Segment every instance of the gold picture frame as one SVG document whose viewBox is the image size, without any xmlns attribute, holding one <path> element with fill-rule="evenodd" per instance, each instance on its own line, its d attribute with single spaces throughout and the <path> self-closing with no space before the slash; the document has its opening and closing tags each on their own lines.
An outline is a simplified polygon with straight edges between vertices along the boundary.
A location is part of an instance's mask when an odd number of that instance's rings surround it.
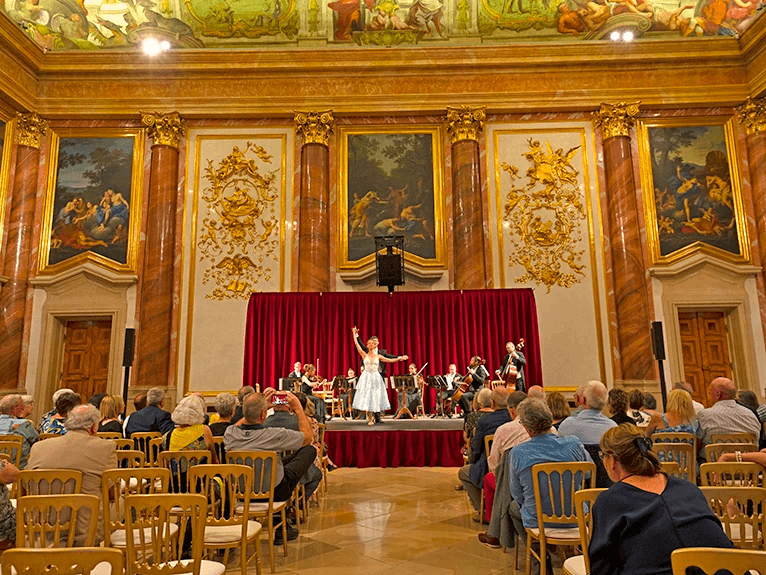
<svg viewBox="0 0 766 575">
<path fill-rule="evenodd" d="M 62 129 L 50 131 L 44 217 L 41 229 L 39 272 L 43 274 L 54 274 L 78 266 L 86 262 L 92 262 L 117 273 L 136 273 L 142 206 L 145 130 L 140 128 L 120 128 L 116 129 Z M 108 157 L 110 153 L 115 157 L 110 165 Z"/>
<path fill-rule="evenodd" d="M 699 252 L 733 263 L 750 263 L 751 254 L 741 190 L 738 158 L 733 117 L 701 117 L 697 118 L 661 118 L 640 120 L 637 125 L 639 158 L 648 244 L 652 265 L 671 265 Z"/>
<path fill-rule="evenodd" d="M 444 210 L 443 182 L 444 164 L 443 144 L 444 138 L 443 126 L 430 124 L 396 126 L 382 125 L 344 126 L 337 129 L 340 153 L 338 175 L 338 271 L 357 271 L 374 264 L 375 256 L 373 235 L 405 235 L 405 261 L 423 269 L 442 269 L 447 267 L 447 252 Z M 380 177 L 373 183 L 362 184 L 350 177 L 350 172 L 372 158 L 358 153 L 364 142 L 385 145 L 394 153 L 411 153 L 416 161 L 409 165 L 404 165 L 404 156 L 391 158 L 381 163 L 380 171 L 388 172 L 388 177 Z M 380 208 L 370 220 L 360 224 L 358 217 L 351 223 L 350 212 L 361 213 L 356 202 L 370 198 L 373 193 L 375 205 Z M 389 203 L 395 193 L 401 204 Z M 425 158 L 426 142 L 430 144 L 430 154 Z M 402 146 L 411 146 L 402 152 Z M 410 203 L 420 199 L 420 203 Z"/>
</svg>

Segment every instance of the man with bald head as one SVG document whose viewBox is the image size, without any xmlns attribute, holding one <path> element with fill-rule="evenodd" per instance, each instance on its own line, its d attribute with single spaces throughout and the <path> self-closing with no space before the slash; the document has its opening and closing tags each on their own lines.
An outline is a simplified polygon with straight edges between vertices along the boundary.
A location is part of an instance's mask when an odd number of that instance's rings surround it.
<svg viewBox="0 0 766 575">
<path fill-rule="evenodd" d="M 534 385 L 529 387 L 527 394 L 529 398 L 545 399 L 545 392 L 541 385 Z"/>
<path fill-rule="evenodd" d="M 710 384 L 708 390 L 714 405 L 697 413 L 701 431 L 703 444 L 710 444 L 712 434 L 744 432 L 751 433 L 757 439 L 760 435 L 761 424 L 751 410 L 739 404 L 735 401 L 737 389 L 733 381 L 727 378 L 715 378 Z"/>
</svg>

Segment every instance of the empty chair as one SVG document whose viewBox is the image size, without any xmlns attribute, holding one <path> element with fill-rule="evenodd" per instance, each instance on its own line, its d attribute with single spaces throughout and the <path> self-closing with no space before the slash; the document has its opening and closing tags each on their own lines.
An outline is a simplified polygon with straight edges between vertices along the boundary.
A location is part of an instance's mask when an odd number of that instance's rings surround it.
<svg viewBox="0 0 766 575">
<path fill-rule="evenodd" d="M 762 551 L 704 548 L 688 548 L 675 550 L 671 556 L 673 575 L 687 575 L 688 567 L 696 567 L 711 575 L 722 570 L 738 575 L 751 574 L 766 575 L 766 552 Z"/>
<path fill-rule="evenodd" d="M 81 493 L 83 475 L 81 471 L 70 469 L 39 469 L 35 470 L 24 470 L 19 472 L 18 483 L 19 487 L 18 496 L 22 497 L 30 495 L 50 495 L 73 494 Z"/>
<path fill-rule="evenodd" d="M 169 490 L 170 493 L 185 493 L 189 492 L 189 477 L 188 472 L 189 468 L 195 465 L 208 464 L 212 463 L 212 456 L 210 451 L 204 450 L 186 450 L 182 451 L 163 451 L 159 453 L 159 467 L 167 469 L 171 472 L 171 480 Z"/>
<path fill-rule="evenodd" d="M 730 433 L 711 434 L 711 444 L 722 443 L 757 443 L 758 439 L 750 433 L 744 432 L 734 432 Z"/>
<path fill-rule="evenodd" d="M 118 550 L 95 547 L 84 547 L 75 549 L 8 549 L 0 556 L 1 572 L 6 573 L 13 573 L 21 575 L 122 575 L 124 566 L 123 553 Z"/>
<path fill-rule="evenodd" d="M 764 534 L 766 530 L 766 524 L 764 520 L 764 511 L 766 503 L 766 489 L 753 487 L 701 487 L 711 509 L 719 519 L 727 536 L 738 548 L 764 550 Z"/>
<path fill-rule="evenodd" d="M 99 498 L 93 495 L 67 494 L 65 495 L 40 495 L 20 497 L 17 502 L 17 520 L 16 547 L 55 547 L 94 546 L 95 542 L 99 513 Z"/>
<path fill-rule="evenodd" d="M 139 468 L 145 466 L 145 460 L 143 452 L 136 450 L 129 450 L 118 450 L 115 452 L 117 457 L 117 464 L 119 468 Z"/>
<path fill-rule="evenodd" d="M 123 438 L 109 439 L 116 444 L 116 450 L 135 450 L 135 442 L 131 439 L 127 438 L 121 439 Z"/>
<path fill-rule="evenodd" d="M 136 432 L 131 435 L 130 439 L 132 439 L 134 443 L 134 449 L 138 450 L 143 452 L 147 461 L 153 461 L 153 460 L 149 451 L 149 440 L 156 438 L 161 438 L 161 434 L 158 430 L 157 432 Z"/>
<path fill-rule="evenodd" d="M 97 432 L 97 436 L 102 438 L 105 439 L 113 440 L 118 439 L 123 439 L 123 435 L 117 432 Z"/>
</svg>

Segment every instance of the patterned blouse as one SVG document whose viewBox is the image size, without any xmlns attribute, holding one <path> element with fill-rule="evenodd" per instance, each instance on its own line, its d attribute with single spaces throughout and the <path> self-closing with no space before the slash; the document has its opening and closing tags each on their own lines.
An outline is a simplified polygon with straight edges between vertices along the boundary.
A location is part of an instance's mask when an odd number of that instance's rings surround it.
<svg viewBox="0 0 766 575">
<path fill-rule="evenodd" d="M 41 431 L 43 433 L 52 433 L 62 435 L 66 434 L 67 430 L 64 424 L 65 419 L 56 418 L 54 417 L 49 420 L 43 424 Z"/>
<path fill-rule="evenodd" d="M 10 501 L 9 492 L 8 487 L 4 484 L 0 484 L 0 541 L 5 541 L 7 540 L 14 541 L 16 534 L 16 512 Z M 0 460 L 0 471 L 4 468 L 7 462 L 4 460 Z"/>
</svg>

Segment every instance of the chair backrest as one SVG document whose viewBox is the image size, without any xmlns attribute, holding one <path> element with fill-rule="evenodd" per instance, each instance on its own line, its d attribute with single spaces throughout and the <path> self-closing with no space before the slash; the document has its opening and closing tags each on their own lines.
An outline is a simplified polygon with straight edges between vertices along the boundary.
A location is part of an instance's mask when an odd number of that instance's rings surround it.
<svg viewBox="0 0 766 575">
<path fill-rule="evenodd" d="M 245 465 L 250 467 L 254 470 L 251 499 L 255 500 L 258 499 L 263 500 L 268 499 L 270 507 L 273 503 L 274 499 L 274 491 L 276 484 L 277 453 L 272 451 L 231 451 L 227 452 L 227 464 Z"/>
<path fill-rule="evenodd" d="M 735 575 L 742 575 L 751 571 L 766 575 L 766 551 L 760 551 L 729 549 L 703 548 L 685 548 L 673 551 L 671 555 L 671 562 L 673 575 L 686 575 L 688 567 L 697 567 L 709 575 L 712 575 L 720 570 L 733 573 Z"/>
<path fill-rule="evenodd" d="M 132 468 L 145 467 L 145 457 L 143 452 L 136 450 L 118 450 L 115 452 L 117 457 L 117 467 L 122 468 Z"/>
<path fill-rule="evenodd" d="M 146 457 L 145 461 L 147 466 L 152 466 L 156 467 L 159 466 L 159 453 L 163 450 L 162 443 L 162 436 L 148 439 L 147 449 L 145 453 Z"/>
<path fill-rule="evenodd" d="M 22 437 L 13 435 L 9 436 L 1 436 L 4 437 L 11 437 L 14 439 L 8 440 L 4 439 L 0 440 L 0 453 L 9 455 L 9 460 L 18 468 L 20 466 L 22 451 Z"/>
<path fill-rule="evenodd" d="M 158 432 L 136 432 L 131 435 L 130 439 L 132 439 L 134 443 L 134 449 L 144 452 L 144 453 L 148 461 L 150 457 L 148 453 L 148 443 L 150 439 L 161 438 L 162 434 Z"/>
<path fill-rule="evenodd" d="M 35 470 L 23 470 L 19 472 L 18 479 L 19 490 L 17 495 L 21 497 L 35 495 L 50 495 L 77 494 L 81 493 L 82 480 L 83 476 L 82 472 L 78 470 L 66 469 L 39 469 Z"/>
<path fill-rule="evenodd" d="M 200 574 L 204 538 L 205 522 L 208 502 L 202 494 L 156 494 L 154 495 L 130 495 L 126 497 L 127 575 L 165 575 L 184 573 Z M 190 563 L 180 561 L 181 557 L 191 559 Z"/>
<path fill-rule="evenodd" d="M 759 464 L 751 462 L 713 462 L 711 463 L 705 463 L 700 466 L 700 470 L 701 482 L 703 486 L 748 487 L 763 487 L 763 479 L 762 474 L 765 470 Z"/>
<path fill-rule="evenodd" d="M 494 438 L 494 434 L 489 434 L 491 435 L 485 435 L 484 440 L 484 453 L 486 454 L 487 458 L 491 452 L 491 448 L 493 443 Z"/>
<path fill-rule="evenodd" d="M 84 546 L 94 546 L 99 513 L 99 500 L 95 495 L 68 494 L 64 495 L 41 495 L 21 497 L 17 501 L 16 546 L 26 548 L 55 547 L 73 547 L 75 543 L 77 519 L 87 513 L 87 530 L 85 534 Z"/>
<path fill-rule="evenodd" d="M 651 436 L 654 443 L 676 443 L 681 442 L 693 445 L 695 444 L 696 438 L 694 434 L 686 433 L 664 432 L 659 431 Z"/>
<path fill-rule="evenodd" d="M 325 452 L 325 442 L 326 424 L 322 423 L 318 423 L 318 441 L 322 449 L 322 456 Z"/>
<path fill-rule="evenodd" d="M 224 438 L 221 436 L 215 436 L 211 439 L 213 439 L 213 446 L 219 463 L 225 463 L 225 457 Z"/>
<path fill-rule="evenodd" d="M 539 530 L 544 537 L 544 524 L 577 524 L 573 495 L 577 490 L 592 488 L 595 481 L 596 467 L 593 462 L 557 462 L 532 465 L 532 475 Z"/>
<path fill-rule="evenodd" d="M 111 439 L 116 445 L 116 450 L 135 450 L 135 443 L 132 439 L 128 438 L 122 439 Z"/>
<path fill-rule="evenodd" d="M 603 461 L 600 455 L 600 448 L 599 444 L 583 444 L 584 447 L 591 457 L 596 467 L 596 471 L 595 488 L 609 488 L 613 483 L 608 474 L 604 466 Z"/>
<path fill-rule="evenodd" d="M 711 508 L 721 522 L 726 534 L 739 548 L 756 549 L 764 549 L 764 535 L 766 527 L 763 510 L 766 503 L 766 489 L 754 487 L 700 487 Z"/>
<path fill-rule="evenodd" d="M 695 451 L 694 436 L 689 434 L 661 433 L 653 435 L 654 443 L 652 449 L 657 455 L 660 461 L 672 461 L 679 464 L 679 468 L 677 476 L 681 478 L 696 484 L 696 456 Z M 667 441 L 658 439 L 660 437 L 664 438 L 667 436 L 687 436 L 692 439 L 690 443 L 682 439 L 675 440 L 671 438 Z"/>
<path fill-rule="evenodd" d="M 210 464 L 212 460 L 212 456 L 210 450 L 181 450 L 179 451 L 163 451 L 159 453 L 158 466 L 167 469 L 171 472 L 171 480 L 169 490 L 170 493 L 185 493 L 189 492 L 189 484 L 188 469 L 195 465 L 206 464 Z"/>
<path fill-rule="evenodd" d="M 133 495 L 167 494 L 171 476 L 169 470 L 162 468 L 127 468 L 125 469 L 111 469 L 103 472 L 101 485 L 104 525 L 105 546 L 111 546 L 111 533 L 116 530 L 124 529 L 125 519 L 125 497 Z"/>
<path fill-rule="evenodd" d="M 2 572 L 7 573 L 15 572 L 16 575 L 89 575 L 93 574 L 106 575 L 103 564 L 110 565 L 109 575 L 122 575 L 124 566 L 123 554 L 120 550 L 95 547 L 81 547 L 74 549 L 10 549 L 5 551 L 0 558 Z"/>
<path fill-rule="evenodd" d="M 38 441 L 42 441 L 48 439 L 61 437 L 64 434 L 52 433 L 40 433 L 38 437 Z"/>
<path fill-rule="evenodd" d="M 758 438 L 754 437 L 753 434 L 746 432 L 734 432 L 728 433 L 711 434 L 711 444 L 722 443 L 757 443 Z"/>
<path fill-rule="evenodd" d="M 593 505 L 598 495 L 607 490 L 604 488 L 597 488 L 593 489 L 582 489 L 574 493 L 575 511 L 577 517 L 577 521 L 580 533 L 581 543 L 585 565 L 585 573 L 590 573 L 590 568 L 588 550 L 592 534 L 593 523 L 592 516 Z"/>
<path fill-rule="evenodd" d="M 674 461 L 661 461 L 660 464 L 663 471 L 668 475 L 672 475 L 681 479 L 684 478 L 681 476 L 679 463 Z"/>
<path fill-rule="evenodd" d="M 241 503 L 245 511 L 249 509 L 251 489 L 253 482 L 253 468 L 245 465 L 210 464 L 191 467 L 189 471 L 189 482 L 193 492 L 205 495 L 209 504 L 207 513 L 206 526 L 221 526 L 242 525 L 242 537 L 246 537 L 247 512 L 239 515 L 234 513 L 235 505 Z"/>
<path fill-rule="evenodd" d="M 96 436 L 100 437 L 100 438 L 113 440 L 116 439 L 123 439 L 123 435 L 117 432 L 97 432 Z"/>
<path fill-rule="evenodd" d="M 730 443 L 712 443 L 705 446 L 704 451 L 706 461 L 711 462 L 717 462 L 720 457 L 723 453 L 735 453 L 736 451 L 745 452 L 755 452 L 759 450 L 755 443 Z"/>
</svg>

